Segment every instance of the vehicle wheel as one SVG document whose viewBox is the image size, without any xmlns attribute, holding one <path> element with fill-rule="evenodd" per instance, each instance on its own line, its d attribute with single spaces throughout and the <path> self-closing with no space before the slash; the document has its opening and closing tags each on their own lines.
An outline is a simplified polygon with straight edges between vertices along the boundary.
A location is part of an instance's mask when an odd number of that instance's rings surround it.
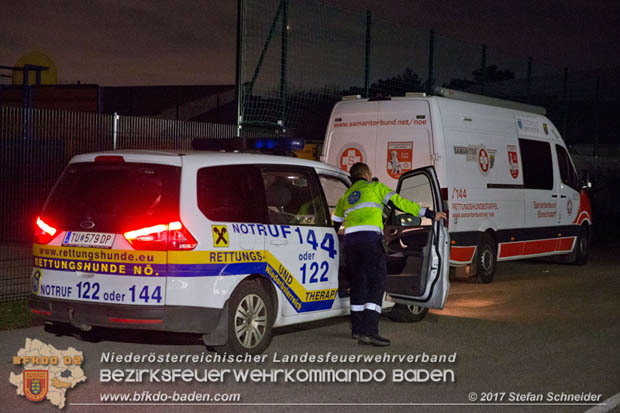
<svg viewBox="0 0 620 413">
<path fill-rule="evenodd" d="M 428 308 L 415 305 L 396 304 L 388 314 L 388 317 L 395 322 L 410 323 L 421 321 L 425 317 L 428 312 Z"/>
<path fill-rule="evenodd" d="M 495 275 L 497 258 L 497 251 L 495 243 L 492 237 L 488 234 L 483 234 L 477 250 L 476 258 L 477 270 L 477 279 L 482 283 L 489 283 L 493 281 Z"/>
<path fill-rule="evenodd" d="M 270 296 L 257 281 L 245 281 L 239 285 L 232 295 L 229 304 L 228 333 L 228 341 L 226 345 L 217 348 L 217 352 L 227 352 L 237 354 L 260 354 L 269 346 L 272 335 L 272 326 L 274 319 L 273 308 Z"/>
<path fill-rule="evenodd" d="M 577 265 L 583 265 L 587 262 L 589 254 L 589 235 L 587 227 L 583 226 L 580 229 L 575 248 L 576 250 L 576 258 L 574 262 Z"/>
</svg>

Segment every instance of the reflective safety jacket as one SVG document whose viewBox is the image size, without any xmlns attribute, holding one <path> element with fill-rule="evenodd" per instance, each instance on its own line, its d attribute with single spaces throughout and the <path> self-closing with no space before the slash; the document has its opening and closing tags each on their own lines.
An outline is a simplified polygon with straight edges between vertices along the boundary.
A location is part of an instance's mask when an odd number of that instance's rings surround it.
<svg viewBox="0 0 620 413">
<path fill-rule="evenodd" d="M 332 217 L 333 222 L 344 222 L 345 228 L 345 234 L 361 231 L 373 231 L 382 233 L 383 227 L 383 208 L 391 201 L 398 208 L 407 213 L 420 217 L 424 216 L 426 209 L 418 204 L 402 197 L 385 185 L 379 182 L 369 182 L 363 179 L 354 183 L 345 193 L 338 203 Z"/>
</svg>

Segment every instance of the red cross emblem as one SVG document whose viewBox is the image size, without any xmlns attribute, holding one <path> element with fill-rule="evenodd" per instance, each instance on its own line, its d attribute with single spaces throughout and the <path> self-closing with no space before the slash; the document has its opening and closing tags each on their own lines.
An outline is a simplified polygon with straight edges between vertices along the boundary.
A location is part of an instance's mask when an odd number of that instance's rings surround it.
<svg viewBox="0 0 620 413">
<path fill-rule="evenodd" d="M 489 157 L 487 151 L 483 148 L 481 148 L 478 155 L 479 160 L 478 158 L 480 168 L 483 173 L 484 173 L 488 172 L 490 163 Z"/>
<path fill-rule="evenodd" d="M 340 168 L 348 172 L 353 164 L 359 162 L 363 162 L 363 156 L 360 150 L 354 147 L 350 147 L 345 149 L 342 153 L 340 160 Z"/>
</svg>

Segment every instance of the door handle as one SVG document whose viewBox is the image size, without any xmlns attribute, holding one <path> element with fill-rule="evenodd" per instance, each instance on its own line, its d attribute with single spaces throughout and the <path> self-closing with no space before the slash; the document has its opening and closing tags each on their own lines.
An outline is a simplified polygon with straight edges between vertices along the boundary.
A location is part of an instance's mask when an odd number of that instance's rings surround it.
<svg viewBox="0 0 620 413">
<path fill-rule="evenodd" d="M 269 242 L 273 245 L 284 245 L 288 244 L 288 241 L 283 239 L 273 239 Z"/>
<path fill-rule="evenodd" d="M 557 195 L 553 194 L 555 195 L 550 196 L 553 198 L 557 198 Z"/>
<path fill-rule="evenodd" d="M 565 195 L 561 195 L 561 198 L 567 198 L 567 196 Z"/>
</svg>

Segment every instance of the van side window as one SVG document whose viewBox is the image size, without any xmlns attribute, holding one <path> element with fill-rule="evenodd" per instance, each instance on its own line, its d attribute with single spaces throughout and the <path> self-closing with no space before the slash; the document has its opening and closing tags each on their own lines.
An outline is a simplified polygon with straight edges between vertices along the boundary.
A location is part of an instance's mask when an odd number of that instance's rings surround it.
<svg viewBox="0 0 620 413">
<path fill-rule="evenodd" d="M 522 160 L 524 188 L 529 189 L 553 189 L 553 171 L 550 144 L 546 142 L 524 139 L 519 139 L 519 143 Z"/>
<path fill-rule="evenodd" d="M 324 198 L 315 175 L 305 168 L 289 167 L 265 167 L 262 171 L 262 177 L 265 190 L 265 196 L 268 210 L 269 222 L 275 224 L 310 225 L 315 226 L 329 226 L 330 222 Z"/>
<path fill-rule="evenodd" d="M 344 194 L 347 191 L 348 187 L 344 182 L 340 180 L 335 177 L 326 175 L 320 175 L 319 179 L 325 195 L 330 215 L 333 213 L 339 200 Z"/>
<path fill-rule="evenodd" d="M 556 145 L 556 151 L 558 159 L 559 168 L 561 180 L 565 184 L 578 191 L 579 191 L 579 180 L 576 172 L 570 160 L 569 154 L 565 148 L 559 145 Z"/>
<path fill-rule="evenodd" d="M 267 223 L 267 212 L 262 177 L 259 169 L 250 165 L 233 165 L 227 166 L 206 167 L 199 170 L 197 176 L 197 197 L 198 207 L 207 218 L 214 221 Z"/>
</svg>

